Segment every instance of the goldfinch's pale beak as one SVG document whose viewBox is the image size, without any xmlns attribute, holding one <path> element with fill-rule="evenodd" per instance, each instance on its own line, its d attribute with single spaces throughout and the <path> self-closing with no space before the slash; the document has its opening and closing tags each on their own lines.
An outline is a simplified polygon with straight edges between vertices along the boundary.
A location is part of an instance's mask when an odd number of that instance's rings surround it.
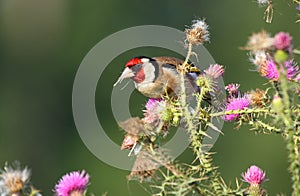
<svg viewBox="0 0 300 196">
<path fill-rule="evenodd" d="M 118 79 L 116 83 L 113 85 L 115 86 L 119 83 L 121 83 L 123 79 L 130 78 L 134 76 L 135 75 L 132 70 L 127 67 L 126 67 L 122 74 L 121 75 Z"/>
</svg>

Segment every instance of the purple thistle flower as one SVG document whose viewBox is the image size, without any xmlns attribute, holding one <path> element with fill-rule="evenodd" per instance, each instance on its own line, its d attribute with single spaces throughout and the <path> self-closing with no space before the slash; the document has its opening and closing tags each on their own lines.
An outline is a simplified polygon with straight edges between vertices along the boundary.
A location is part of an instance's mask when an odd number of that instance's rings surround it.
<svg viewBox="0 0 300 196">
<path fill-rule="evenodd" d="M 242 176 L 244 181 L 249 183 L 251 186 L 255 186 L 260 185 L 263 181 L 264 183 L 265 177 L 265 173 L 258 167 L 254 165 L 253 165 L 246 171 L 248 172 L 242 173 Z"/>
<path fill-rule="evenodd" d="M 224 69 L 222 65 L 217 64 L 213 64 L 209 66 L 210 67 L 203 71 L 206 73 L 206 74 L 214 79 L 218 79 L 224 75 Z"/>
<path fill-rule="evenodd" d="M 146 104 L 145 106 L 147 110 L 154 110 L 159 104 L 160 101 L 161 103 L 162 99 L 160 98 L 150 98 Z"/>
<path fill-rule="evenodd" d="M 156 124 L 161 118 L 160 119 L 161 114 L 166 108 L 166 102 L 162 101 L 164 100 L 160 98 L 150 98 L 146 104 L 145 106 L 146 110 L 145 109 L 144 114 L 145 118 L 144 119 L 146 123 L 152 123 Z"/>
<path fill-rule="evenodd" d="M 236 84 L 232 83 L 230 85 L 229 83 L 226 87 L 225 85 L 225 90 L 227 90 L 229 94 L 229 98 L 232 98 L 240 96 L 238 95 L 240 94 L 238 88 L 239 90 L 240 84 Z"/>
<path fill-rule="evenodd" d="M 246 108 L 250 105 L 250 98 L 249 100 L 248 96 L 243 96 L 245 97 L 241 97 L 230 99 L 229 98 L 229 102 L 226 107 L 226 111 L 229 111 L 242 110 Z M 239 118 L 240 114 L 228 114 L 225 116 L 225 120 L 227 121 L 231 121 Z"/>
<path fill-rule="evenodd" d="M 281 32 L 277 33 L 274 37 L 274 44 L 276 48 L 276 49 L 281 50 L 287 49 L 291 47 L 292 43 L 292 38 L 289 33 L 284 32 Z"/>
<path fill-rule="evenodd" d="M 83 195 L 88 185 L 90 176 L 83 170 L 82 170 L 81 174 L 79 171 L 73 172 L 70 173 L 63 176 L 55 186 L 55 190 L 56 196 L 68 196 L 74 192 L 80 193 Z"/>
<path fill-rule="evenodd" d="M 267 60 L 266 64 L 260 67 L 259 68 L 259 73 L 264 77 L 270 80 L 278 80 L 279 78 L 279 73 L 277 69 L 276 64 L 273 60 Z M 286 76 L 289 80 L 293 79 L 299 70 L 299 69 L 295 64 L 293 60 L 289 60 L 284 63 L 285 70 L 286 74 Z M 280 68 L 280 72 L 283 73 L 284 71 L 282 65 Z"/>
<path fill-rule="evenodd" d="M 298 66 L 296 66 L 293 60 L 289 60 L 291 61 L 286 61 L 285 63 L 287 78 L 290 80 L 295 77 L 295 76 L 299 69 Z"/>
<path fill-rule="evenodd" d="M 300 11 L 300 5 L 299 3 L 296 7 L 296 10 Z"/>
<path fill-rule="evenodd" d="M 265 70 L 261 70 L 261 74 L 268 79 L 273 80 L 278 80 L 279 78 L 279 74 L 277 70 L 275 62 L 271 60 L 268 60 L 266 63 L 266 65 Z"/>
</svg>

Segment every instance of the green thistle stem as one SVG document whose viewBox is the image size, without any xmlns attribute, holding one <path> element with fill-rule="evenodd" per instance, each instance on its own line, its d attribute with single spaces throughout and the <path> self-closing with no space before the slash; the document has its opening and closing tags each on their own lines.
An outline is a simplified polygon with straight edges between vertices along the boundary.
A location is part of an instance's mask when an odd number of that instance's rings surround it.
<svg viewBox="0 0 300 196">
<path fill-rule="evenodd" d="M 292 187 L 293 191 L 292 195 L 295 196 L 300 196 L 300 176 L 299 178 L 300 171 L 299 166 L 300 168 L 299 145 L 299 137 L 294 135 L 294 134 L 291 129 L 290 132 L 287 136 L 286 139 L 287 143 L 288 157 L 290 165 L 289 166 L 289 170 L 292 176 L 291 178 L 292 180 Z"/>
<path fill-rule="evenodd" d="M 219 183 L 218 178 L 219 180 L 219 174 L 215 169 L 212 164 L 212 160 L 209 154 L 204 152 L 202 148 L 201 138 L 205 133 L 197 128 L 197 123 L 194 123 L 193 117 L 190 112 L 188 107 L 189 107 L 186 101 L 186 96 L 185 77 L 184 79 L 185 73 L 185 67 L 192 52 L 192 44 L 189 43 L 188 48 L 188 52 L 185 60 L 183 64 L 182 64 L 180 77 L 181 79 L 181 99 L 180 99 L 183 116 L 184 116 L 186 121 L 187 127 L 187 131 L 188 131 L 190 135 L 190 139 L 192 148 L 205 172 L 210 178 L 211 182 L 212 181 L 211 185 L 215 193 L 219 193 L 220 189 Z M 202 100 L 198 100 L 198 102 L 200 101 Z M 198 113 L 198 111 L 195 112 Z"/>
<path fill-rule="evenodd" d="M 293 0 L 294 3 L 300 4 L 300 1 L 299 0 Z M 300 52 L 300 51 L 299 52 Z M 299 53 L 300 54 L 300 53 Z"/>
<path fill-rule="evenodd" d="M 261 190 L 259 186 L 260 185 L 253 185 L 255 186 L 250 186 L 249 189 L 249 196 L 261 196 L 262 194 L 261 195 Z"/>
<path fill-rule="evenodd" d="M 293 122 L 291 116 L 290 104 L 290 100 L 288 92 L 288 82 L 286 77 L 286 73 L 284 70 L 284 73 L 280 72 L 280 78 L 281 84 L 280 82 L 281 91 L 283 98 L 284 110 L 282 114 L 282 118 L 285 124 L 288 128 L 288 130 L 291 126 Z"/>
<path fill-rule="evenodd" d="M 193 118 L 194 118 L 199 115 L 199 114 L 201 107 L 201 103 L 205 94 L 203 90 L 202 91 L 201 89 L 200 94 L 195 95 L 197 96 L 197 104 L 195 112 L 193 116 Z"/>
<path fill-rule="evenodd" d="M 278 65 L 277 65 L 277 69 L 280 75 L 280 88 L 278 93 L 282 95 L 284 110 L 280 113 L 279 114 L 283 121 L 286 127 L 285 133 L 286 145 L 287 151 L 288 149 L 289 170 L 291 174 L 293 192 L 292 193 L 293 196 L 300 196 L 300 171 L 299 166 L 300 168 L 299 149 L 299 137 L 296 135 L 300 135 L 298 130 L 294 130 L 294 128 L 292 127 L 294 123 L 291 115 L 290 100 L 288 92 L 289 87 L 288 86 L 288 81 L 286 77 L 286 72 L 285 70 L 281 71 Z M 281 64 L 281 62 L 277 62 L 277 64 Z"/>
<path fill-rule="evenodd" d="M 300 50 L 296 49 L 295 50 L 294 48 L 293 53 L 296 54 L 300 55 Z M 297 3 L 300 4 L 300 1 Z"/>
<path fill-rule="evenodd" d="M 190 42 L 188 45 L 188 50 L 187 55 L 185 59 L 185 60 L 181 66 L 182 66 L 182 70 L 184 70 L 184 69 L 188 63 L 190 57 L 192 53 L 192 45 Z"/>
<path fill-rule="evenodd" d="M 243 114 L 260 113 L 265 113 L 270 114 L 270 110 L 268 109 L 259 108 L 255 108 L 253 109 L 249 109 L 239 110 L 235 110 L 225 111 L 214 113 L 209 114 L 210 117 L 217 117 L 226 115 L 231 114 Z"/>
</svg>

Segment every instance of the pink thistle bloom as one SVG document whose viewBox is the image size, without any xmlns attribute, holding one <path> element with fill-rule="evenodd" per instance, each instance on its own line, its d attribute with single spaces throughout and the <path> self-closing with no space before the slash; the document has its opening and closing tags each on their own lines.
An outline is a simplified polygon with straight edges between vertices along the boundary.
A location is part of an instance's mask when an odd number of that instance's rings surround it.
<svg viewBox="0 0 300 196">
<path fill-rule="evenodd" d="M 146 104 L 145 106 L 147 110 L 154 110 L 159 104 L 160 101 L 161 103 L 162 99 L 160 98 L 150 98 Z"/>
<path fill-rule="evenodd" d="M 271 60 L 268 60 L 266 64 L 265 70 L 264 71 L 266 72 L 262 72 L 262 75 L 268 79 L 273 80 L 278 80 L 279 78 L 279 74 L 277 70 L 275 62 Z"/>
<path fill-rule="evenodd" d="M 284 32 L 281 32 L 277 33 L 274 37 L 274 44 L 276 48 L 276 49 L 281 50 L 287 49 L 291 47 L 292 43 L 292 38 L 289 33 Z"/>
<path fill-rule="evenodd" d="M 275 62 L 272 60 L 267 60 L 266 64 L 263 66 L 259 67 L 259 70 L 258 70 L 262 76 L 268 78 L 266 79 L 274 80 L 278 80 L 279 78 L 279 73 L 276 66 Z M 286 76 L 289 80 L 293 79 L 297 73 L 299 69 L 295 64 L 293 60 L 289 60 L 284 63 L 284 68 L 281 65 L 280 70 L 280 72 L 283 73 L 284 71 L 283 69 L 285 68 Z"/>
<path fill-rule="evenodd" d="M 229 102 L 226 107 L 226 111 L 227 111 L 244 110 L 246 107 L 247 109 L 250 104 L 250 100 L 247 95 L 243 97 L 235 98 L 230 99 Z M 225 116 L 225 120 L 227 121 L 231 121 L 239 118 L 240 114 L 228 114 Z"/>
<path fill-rule="evenodd" d="M 80 193 L 83 195 L 88 185 L 90 176 L 83 170 L 82 170 L 81 174 L 79 171 L 73 172 L 70 173 L 65 175 L 59 180 L 58 184 L 56 184 L 55 189 L 56 196 L 69 196 L 73 194 L 71 193 L 77 192 L 75 193 Z"/>
<path fill-rule="evenodd" d="M 209 66 L 210 67 L 203 71 L 206 73 L 206 74 L 214 79 L 218 79 L 224 75 L 224 69 L 222 65 L 217 64 L 213 64 Z"/>
<path fill-rule="evenodd" d="M 229 94 L 229 98 L 230 98 L 238 97 L 239 93 L 239 90 L 238 90 L 240 86 L 240 84 L 236 84 L 233 83 L 229 84 L 226 86 L 225 85 L 225 90 L 227 90 Z"/>
<path fill-rule="evenodd" d="M 162 100 L 164 99 L 158 98 L 150 98 L 146 104 L 145 106 L 146 110 L 145 109 L 144 114 L 145 118 L 144 119 L 146 123 L 152 123 L 156 124 L 160 119 L 161 112 L 162 113 L 166 108 L 165 104 L 167 104 Z"/>
<path fill-rule="evenodd" d="M 265 172 L 264 172 L 258 167 L 254 165 L 253 165 L 246 171 L 248 172 L 243 173 L 242 176 L 244 181 L 249 183 L 252 186 L 257 186 L 261 184 L 263 181 L 264 183 L 265 177 Z"/>
<path fill-rule="evenodd" d="M 295 76 L 299 69 L 299 67 L 295 65 L 294 61 L 290 60 L 291 61 L 287 61 L 285 62 L 286 72 L 287 78 L 290 80 L 295 77 Z"/>
</svg>

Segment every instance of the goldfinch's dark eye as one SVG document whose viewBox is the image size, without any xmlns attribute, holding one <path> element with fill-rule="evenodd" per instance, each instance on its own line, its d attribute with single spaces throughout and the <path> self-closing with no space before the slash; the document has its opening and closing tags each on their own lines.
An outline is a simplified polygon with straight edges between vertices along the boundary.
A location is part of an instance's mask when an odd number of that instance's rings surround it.
<svg viewBox="0 0 300 196">
<path fill-rule="evenodd" d="M 142 64 L 137 64 L 133 66 L 132 65 L 131 70 L 135 73 L 136 73 L 142 68 Z"/>
</svg>

